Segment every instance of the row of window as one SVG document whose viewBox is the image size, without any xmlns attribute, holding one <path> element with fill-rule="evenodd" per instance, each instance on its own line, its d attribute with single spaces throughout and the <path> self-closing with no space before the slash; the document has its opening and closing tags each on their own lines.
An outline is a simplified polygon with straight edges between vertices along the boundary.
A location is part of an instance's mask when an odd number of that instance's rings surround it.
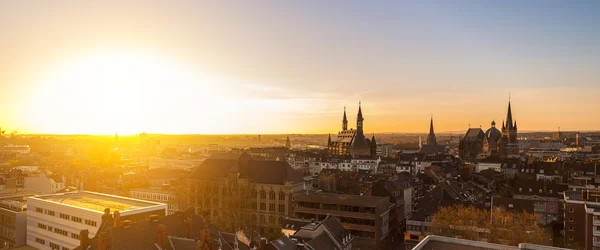
<svg viewBox="0 0 600 250">
<path fill-rule="evenodd" d="M 270 191 L 269 194 L 269 199 L 271 200 L 275 200 L 276 198 L 276 192 L 274 191 Z M 261 190 L 260 193 L 260 199 L 266 199 L 267 193 L 265 190 Z M 278 198 L 280 199 L 278 200 L 285 200 L 286 194 L 283 192 L 279 192 Z M 251 193 L 251 197 L 257 197 L 258 194 L 259 193 L 254 190 L 252 190 Z"/>
<path fill-rule="evenodd" d="M 40 223 L 38 223 L 37 227 L 41 229 L 56 233 L 62 235 L 66 237 L 69 237 L 69 233 L 68 231 L 57 228 L 53 228 L 50 226 Z M 70 233 L 70 237 L 78 240 L 80 236 L 79 235 L 79 234 L 74 233 Z"/>
<path fill-rule="evenodd" d="M 131 196 L 134 198 L 141 199 L 159 201 L 169 201 L 173 199 L 170 194 L 159 194 L 151 193 L 135 192 L 131 192 Z"/>
<path fill-rule="evenodd" d="M 69 220 L 79 223 L 83 223 L 84 220 L 80 217 L 73 216 L 66 214 L 60 213 L 59 217 L 62 219 Z M 45 210 L 41 208 L 37 207 L 35 211 L 39 213 L 43 213 L 51 216 L 55 216 L 55 212 L 51 210 Z M 95 227 L 97 226 L 97 222 L 95 221 L 90 220 L 86 219 L 85 222 L 86 225 L 94 226 Z"/>
<path fill-rule="evenodd" d="M 51 242 L 49 242 L 49 245 L 52 250 L 71 250 L 68 248 L 63 246 L 63 247 L 55 243 Z M 36 237 L 36 240 L 35 240 L 37 243 L 45 246 L 46 244 L 46 240 L 39 238 Z"/>
<path fill-rule="evenodd" d="M 281 203 L 278 207 L 278 212 L 280 213 L 284 213 L 285 211 L 285 205 L 281 205 Z M 259 211 L 267 211 L 266 208 L 266 203 L 260 203 Z M 275 204 L 269 204 L 269 211 L 274 212 L 275 210 Z M 252 203 L 254 207 L 256 207 L 256 203 Z"/>
</svg>

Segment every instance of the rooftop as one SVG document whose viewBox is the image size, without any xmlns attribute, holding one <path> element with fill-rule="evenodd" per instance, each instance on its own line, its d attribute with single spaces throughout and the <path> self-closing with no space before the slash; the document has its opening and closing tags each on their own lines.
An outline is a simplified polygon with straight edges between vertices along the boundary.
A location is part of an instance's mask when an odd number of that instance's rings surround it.
<svg viewBox="0 0 600 250">
<path fill-rule="evenodd" d="M 34 196 L 28 199 L 38 199 L 85 209 L 103 213 L 106 208 L 108 208 L 112 211 L 129 211 L 156 206 L 160 206 L 165 204 L 124 197 L 105 194 L 85 191 L 77 191 L 79 192 L 62 193 L 58 194 Z"/>
<path fill-rule="evenodd" d="M 387 197 L 363 196 L 357 195 L 339 194 L 329 193 L 314 193 L 316 194 L 300 195 L 296 196 L 295 199 L 297 201 L 301 201 L 322 203 L 329 204 L 350 205 L 368 207 L 375 207 L 377 203 L 383 201 L 387 202 L 390 199 Z"/>
<path fill-rule="evenodd" d="M 559 250 L 565 248 L 559 248 L 548 246 L 530 244 L 520 243 L 519 246 L 512 246 L 489 243 L 485 242 L 475 241 L 445 237 L 433 235 L 429 235 L 413 248 L 411 250 L 432 250 L 436 249 L 455 250 L 496 250 L 494 249 L 503 250 L 518 250 L 522 249 L 539 250 Z"/>
</svg>

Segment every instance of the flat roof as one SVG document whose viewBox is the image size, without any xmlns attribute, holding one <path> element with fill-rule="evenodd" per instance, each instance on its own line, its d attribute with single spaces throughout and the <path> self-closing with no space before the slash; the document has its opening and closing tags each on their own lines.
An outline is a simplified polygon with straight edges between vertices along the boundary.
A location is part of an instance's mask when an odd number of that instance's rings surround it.
<svg viewBox="0 0 600 250">
<path fill-rule="evenodd" d="M 294 197 L 294 200 L 298 201 L 313 202 L 329 204 L 350 205 L 356 206 L 371 207 L 375 207 L 378 202 L 385 201 L 389 201 L 389 197 L 364 196 L 356 195 L 343 194 L 327 193 L 316 193 L 312 194 L 308 194 L 298 195 Z"/>
<path fill-rule="evenodd" d="M 108 208 L 112 211 L 130 211 L 145 208 L 166 205 L 164 204 L 155 202 L 147 201 L 125 197 L 86 191 L 77 191 L 75 192 L 62 193 L 56 194 L 34 196 L 28 199 L 38 199 L 71 206 L 103 213 L 106 208 Z"/>
<path fill-rule="evenodd" d="M 422 240 L 419 244 L 412 248 L 412 250 L 435 250 L 439 249 L 452 250 L 512 250 L 567 250 L 564 248 L 560 248 L 549 246 L 530 244 L 521 243 L 517 246 L 511 246 L 491 243 L 461 239 L 440 236 L 434 235 L 429 235 Z"/>
</svg>

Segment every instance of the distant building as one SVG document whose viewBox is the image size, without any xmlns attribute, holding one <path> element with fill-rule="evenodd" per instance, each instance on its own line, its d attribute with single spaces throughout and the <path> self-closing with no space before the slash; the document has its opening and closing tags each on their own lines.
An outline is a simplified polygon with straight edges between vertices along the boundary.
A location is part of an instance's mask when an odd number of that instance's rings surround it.
<svg viewBox="0 0 600 250">
<path fill-rule="evenodd" d="M 28 145 L 16 145 L 11 144 L 3 146 L 3 153 L 6 154 L 29 154 L 30 152 L 30 146 Z"/>
<path fill-rule="evenodd" d="M 348 122 L 345 107 L 342 124 L 342 130 L 338 133 L 337 138 L 332 140 L 330 134 L 328 139 L 327 148 L 329 154 L 338 155 L 376 155 L 377 145 L 374 135 L 372 136 L 371 140 L 367 139 L 364 134 L 363 127 L 364 118 L 363 117 L 360 102 L 357 117 L 357 130 L 348 129 Z"/>
<path fill-rule="evenodd" d="M 130 190 L 130 197 L 132 198 L 157 202 L 164 203 L 168 205 L 168 214 L 173 214 L 180 210 L 178 199 L 176 191 L 156 188 L 135 188 Z"/>
<path fill-rule="evenodd" d="M 512 115 L 511 104 L 509 100 L 508 106 L 507 117 L 505 123 L 503 121 L 502 130 L 502 137 L 499 144 L 499 152 L 502 157 L 509 157 L 511 158 L 518 157 L 519 153 L 519 150 L 517 138 L 517 132 L 518 132 L 516 119 L 513 124 L 513 120 Z"/>
<path fill-rule="evenodd" d="M 65 188 L 65 181 L 63 176 L 56 176 L 58 175 L 49 176 L 43 172 L 41 173 L 31 174 L 31 175 L 24 177 L 24 189 L 38 192 L 42 194 L 51 194 L 56 193 Z"/>
<path fill-rule="evenodd" d="M 167 211 L 167 205 L 160 203 L 85 191 L 37 196 L 27 198 L 27 245 L 43 250 L 68 249 L 73 249 L 80 245 L 80 232 L 86 229 L 90 237 L 95 237 L 103 221 L 117 221 L 124 220 L 135 221 L 146 220 L 152 215 L 165 216 Z M 110 210 L 115 211 L 114 215 L 110 214 Z"/>
<path fill-rule="evenodd" d="M 437 145 L 437 140 L 434 131 L 433 123 L 433 119 L 431 117 L 430 124 L 429 133 L 427 139 L 427 144 L 430 145 Z"/>
<path fill-rule="evenodd" d="M 459 141 L 459 156 L 463 159 L 474 159 L 478 156 L 483 152 L 483 148 L 485 136 L 484 131 L 480 128 L 469 128 L 466 133 L 464 137 Z"/>
</svg>

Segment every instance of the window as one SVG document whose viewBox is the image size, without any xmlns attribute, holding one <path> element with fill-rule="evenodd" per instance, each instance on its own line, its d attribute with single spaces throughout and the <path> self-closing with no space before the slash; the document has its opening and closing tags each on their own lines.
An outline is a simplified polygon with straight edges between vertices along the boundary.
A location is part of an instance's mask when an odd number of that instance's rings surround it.
<svg viewBox="0 0 600 250">
<path fill-rule="evenodd" d="M 571 222 L 575 221 L 574 220 L 572 216 L 570 217 L 569 218 L 570 223 Z"/>
<path fill-rule="evenodd" d="M 573 226 L 569 226 L 569 231 L 573 231 L 574 230 Z"/>
<path fill-rule="evenodd" d="M 80 238 L 79 234 L 71 233 L 71 238 L 79 240 Z"/>
<path fill-rule="evenodd" d="M 96 225 L 96 221 L 88 220 L 86 218 L 85 223 L 86 225 L 90 225 L 91 226 L 96 227 L 97 223 Z"/>
<path fill-rule="evenodd" d="M 46 214 L 50 215 L 51 216 L 55 216 L 55 212 L 51 210 L 46 210 Z"/>
<path fill-rule="evenodd" d="M 549 190 L 549 193 L 552 194 L 553 192 L 553 190 Z"/>
<path fill-rule="evenodd" d="M 575 238 L 573 236 L 569 236 L 569 240 L 573 240 Z"/>
<path fill-rule="evenodd" d="M 275 204 L 269 204 L 269 211 L 275 211 Z"/>
<path fill-rule="evenodd" d="M 281 203 L 278 208 L 278 212 L 281 213 L 285 213 L 285 205 L 281 205 Z"/>
<path fill-rule="evenodd" d="M 68 236 L 68 232 L 64 230 L 56 228 L 54 228 L 54 232 L 58 234 L 60 234 L 64 236 Z"/>
<path fill-rule="evenodd" d="M 60 250 L 60 246 L 57 244 L 50 242 L 50 246 L 52 250 Z"/>
<path fill-rule="evenodd" d="M 44 224 L 38 223 L 38 228 L 40 228 L 46 230 L 47 228 L 48 227 Z"/>
<path fill-rule="evenodd" d="M 509 204 L 508 206 L 509 208 L 513 208 L 513 204 Z"/>
<path fill-rule="evenodd" d="M 266 203 L 260 203 L 260 210 L 262 211 L 266 211 Z"/>
<path fill-rule="evenodd" d="M 550 204 L 549 206 L 549 210 L 550 212 L 554 212 L 554 204 Z"/>
<path fill-rule="evenodd" d="M 272 216 L 270 216 L 269 219 L 269 224 L 275 224 L 275 218 Z"/>
<path fill-rule="evenodd" d="M 542 189 L 539 189 L 539 193 L 542 193 Z"/>
<path fill-rule="evenodd" d="M 65 247 L 62 247 L 62 250 L 71 250 Z"/>
<path fill-rule="evenodd" d="M 78 217 L 72 216 L 71 220 L 75 222 L 82 223 L 82 218 Z"/>
<path fill-rule="evenodd" d="M 262 199 L 266 199 L 266 192 L 267 191 L 261 190 L 260 194 L 260 198 Z"/>
<path fill-rule="evenodd" d="M 532 189 L 530 187 L 529 192 L 532 192 Z"/>
<path fill-rule="evenodd" d="M 269 195 L 269 199 L 271 200 L 275 200 L 276 193 L 274 191 L 270 191 Z"/>
<path fill-rule="evenodd" d="M 279 192 L 279 200 L 285 200 L 285 198 L 286 194 L 283 192 Z"/>
<path fill-rule="evenodd" d="M 519 191 L 522 192 L 522 188 L 519 188 Z"/>
<path fill-rule="evenodd" d="M 60 218 L 68 220 L 70 219 L 70 215 L 65 214 L 61 213 L 60 214 Z"/>
<path fill-rule="evenodd" d="M 40 244 L 45 245 L 45 240 L 38 238 L 36 238 L 36 242 Z"/>
<path fill-rule="evenodd" d="M 43 209 L 41 208 L 36 208 L 36 212 L 43 213 Z"/>
<path fill-rule="evenodd" d="M 572 213 L 574 212 L 574 209 L 573 208 L 569 208 L 569 212 Z"/>
</svg>

